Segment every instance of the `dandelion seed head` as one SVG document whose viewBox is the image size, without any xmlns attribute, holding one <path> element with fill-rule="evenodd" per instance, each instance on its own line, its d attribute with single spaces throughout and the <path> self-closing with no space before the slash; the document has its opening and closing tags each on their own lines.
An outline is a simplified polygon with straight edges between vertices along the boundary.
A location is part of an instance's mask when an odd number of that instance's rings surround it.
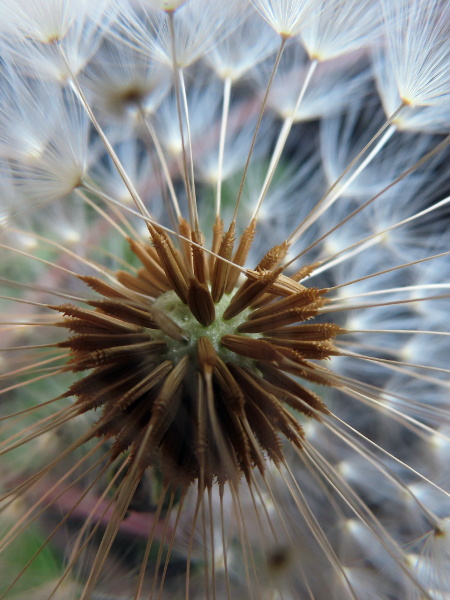
<svg viewBox="0 0 450 600">
<path fill-rule="evenodd" d="M 0 599 L 51 598 L 232 598 L 443 599 L 449 587 L 448 354 L 449 181 L 447 4 L 438 0 L 338 0 L 325 3 L 312 0 L 103 0 L 97 3 L 35 0 L 31 3 L 0 1 L 5 18 L 0 27 L 0 313 L 0 467 L 2 475 L 0 503 Z"/>
<path fill-rule="evenodd" d="M 155 8 L 166 11 L 174 11 L 181 6 L 189 0 L 146 0 L 146 3 Z"/>
<path fill-rule="evenodd" d="M 103 300 L 90 302 L 97 312 L 65 304 L 54 308 L 65 316 L 61 325 L 76 335 L 58 345 L 71 349 L 70 369 L 76 372 L 94 368 L 92 373 L 72 386 L 69 393 L 78 397 L 80 413 L 104 406 L 100 435 L 116 438 L 112 453 L 120 453 L 132 446 L 140 471 L 156 460 L 171 476 L 171 481 L 185 488 L 195 477 L 210 488 L 214 477 L 223 482 L 241 472 L 249 479 L 252 465 L 265 470 L 261 452 L 256 445 L 256 440 L 274 461 L 282 459 L 277 429 L 301 449 L 302 429 L 279 402 L 291 388 L 289 403 L 309 417 L 327 409 L 317 396 L 285 376 L 273 371 L 273 360 L 287 360 L 313 381 L 325 380 L 307 359 L 325 359 L 334 349 L 328 342 L 339 330 L 331 325 L 305 325 L 306 341 L 290 339 L 290 329 L 282 326 L 309 319 L 316 314 L 323 292 L 298 285 L 294 280 L 277 283 L 278 275 L 262 268 L 283 254 L 276 248 L 264 258 L 255 274 L 255 281 L 247 281 L 231 295 L 224 294 L 226 281 L 222 281 L 218 265 L 213 271 L 210 287 L 188 274 L 167 238 L 153 229 L 152 237 L 156 250 L 131 242 L 132 250 L 144 265 L 140 280 L 122 271 L 117 272 L 118 282 L 131 291 L 150 292 L 157 298 L 151 306 L 141 305 L 127 306 L 127 296 L 116 290 L 105 289 Z M 212 401 L 223 414 L 222 431 L 214 421 L 201 432 L 195 417 L 188 424 L 187 415 L 196 413 L 195 398 L 201 399 L 204 394 L 205 410 L 210 412 Z M 246 404 L 254 413 L 253 434 L 236 426 L 234 411 L 239 415 Z M 265 398 L 267 414 L 273 414 L 273 424 L 264 418 L 254 403 L 260 397 Z M 269 297 L 256 312 L 249 312 L 248 307 L 266 292 Z M 98 291 L 103 291 L 103 283 L 95 279 L 85 279 L 86 283 Z M 111 378 L 116 370 L 117 382 L 107 385 L 111 398 L 105 395 L 103 381 Z M 283 297 L 283 285 L 298 290 L 292 299 Z M 282 294 L 279 305 L 270 301 L 270 291 L 276 294 L 278 285 Z M 180 436 L 180 418 L 184 424 L 184 437 L 175 448 L 176 435 Z M 204 458 L 205 443 L 216 458 Z M 146 364 L 150 374 L 140 376 L 141 364 Z M 146 436 L 145 423 L 155 435 Z M 264 385 L 258 375 L 261 370 L 267 381 Z M 123 385 L 131 385 L 130 392 L 124 392 Z M 233 448 L 227 458 L 225 448 Z M 160 273 L 155 279 L 152 269 Z M 120 331 L 124 337 L 121 347 Z"/>
</svg>

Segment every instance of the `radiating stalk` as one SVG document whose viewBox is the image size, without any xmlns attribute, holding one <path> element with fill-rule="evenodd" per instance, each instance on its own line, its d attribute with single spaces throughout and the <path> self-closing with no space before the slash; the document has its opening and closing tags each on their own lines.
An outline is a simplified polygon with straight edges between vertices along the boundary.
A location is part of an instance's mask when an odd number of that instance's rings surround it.
<svg viewBox="0 0 450 600">
<path fill-rule="evenodd" d="M 235 221 L 236 219 L 247 175 L 250 162 L 254 149 L 257 137 L 269 95 L 277 69 L 280 63 L 281 58 L 288 38 L 282 37 L 281 43 L 274 64 L 266 89 L 262 104 L 260 110 L 257 122 L 245 165 L 239 189 L 232 221 Z"/>
<path fill-rule="evenodd" d="M 155 130 L 153 126 L 146 117 L 145 113 L 140 106 L 139 112 L 142 123 L 148 132 L 154 145 L 167 185 L 169 190 L 173 205 L 178 221 L 181 221 L 182 217 L 172 179 L 162 148 Z"/>
<path fill-rule="evenodd" d="M 313 211 L 311 212 L 309 217 L 302 227 L 298 229 L 292 239 L 293 242 L 299 237 L 323 214 L 337 201 L 351 184 L 372 161 L 376 157 L 396 131 L 396 125 L 390 125 L 384 133 L 384 134 L 372 150 L 347 180 L 335 190 L 334 194 Z"/>
<path fill-rule="evenodd" d="M 227 77 L 224 81 L 223 100 L 223 104 L 221 125 L 219 147 L 219 151 L 217 173 L 216 196 L 216 217 L 220 217 L 221 211 L 222 174 L 223 170 L 223 164 L 225 143 L 227 126 L 228 121 L 232 81 L 230 77 Z"/>
<path fill-rule="evenodd" d="M 197 210 L 193 188 L 194 183 L 192 175 L 193 174 L 192 155 L 190 157 L 191 166 L 189 168 L 187 151 L 183 127 L 182 94 L 184 98 L 185 114 L 188 128 L 189 144 L 190 147 L 189 122 L 189 117 L 186 111 L 187 104 L 185 96 L 184 85 L 184 79 L 182 75 L 182 71 L 177 63 L 175 37 L 174 18 L 173 11 L 168 13 L 168 20 L 172 51 L 172 64 L 174 72 L 174 77 L 175 93 L 182 150 L 182 158 L 183 176 L 188 202 L 191 228 L 197 233 L 200 231 L 199 226 Z"/>
<path fill-rule="evenodd" d="M 285 119 L 281 128 L 271 159 L 265 180 L 257 202 L 256 207 L 252 216 L 252 219 L 256 218 L 258 212 L 262 202 L 266 195 L 274 175 L 293 124 L 298 110 L 303 99 L 309 84 L 318 64 L 318 60 L 313 60 L 310 65 L 301 89 L 294 108 L 290 116 Z"/>
<path fill-rule="evenodd" d="M 149 213 L 132 182 L 102 128 L 98 122 L 82 90 L 76 77 L 73 73 L 63 49 L 59 42 L 58 47 L 61 56 L 65 64 L 69 71 L 70 77 L 70 85 L 75 94 L 83 106 L 103 143 L 127 189 L 140 212 L 146 217 L 150 217 Z"/>
<path fill-rule="evenodd" d="M 394 121 L 401 111 L 405 108 L 406 104 L 403 102 L 386 121 L 364 147 L 342 172 L 341 174 L 322 197 L 316 205 L 302 221 L 288 238 L 288 242 L 291 243 L 298 238 L 300 234 L 298 232 L 304 230 L 304 226 L 309 220 L 311 216 L 315 214 L 317 210 L 339 184 L 346 175 L 360 159 L 370 148 L 376 141 Z"/>
</svg>

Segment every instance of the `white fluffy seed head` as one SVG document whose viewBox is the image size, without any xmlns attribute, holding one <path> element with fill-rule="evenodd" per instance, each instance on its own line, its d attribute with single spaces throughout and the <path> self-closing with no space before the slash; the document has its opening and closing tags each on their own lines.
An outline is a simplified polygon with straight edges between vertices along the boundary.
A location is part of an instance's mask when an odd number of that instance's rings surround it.
<svg viewBox="0 0 450 600">
<path fill-rule="evenodd" d="M 56 129 L 61 116 L 60 107 L 61 109 L 60 99 L 61 91 L 58 85 L 47 82 L 37 77 L 33 79 L 25 77 L 15 68 L 9 68 L 5 67 L 2 72 L 2 86 L 0 92 L 0 155 L 9 160 L 18 160 L 31 163 L 40 158 Z"/>
<path fill-rule="evenodd" d="M 393 122 L 398 129 L 402 131 L 409 131 L 423 133 L 434 133 L 438 134 L 450 131 L 450 104 L 446 101 L 445 103 L 427 106 L 406 106 L 398 113 Z M 376 83 L 386 116 L 389 117 L 397 111 L 402 102 L 394 72 L 386 55 L 385 48 L 377 44 L 372 54 L 373 58 L 373 66 L 375 73 Z"/>
<path fill-rule="evenodd" d="M 180 583 L 193 596 L 229 597 L 411 599 L 423 598 L 421 583 L 441 600 L 446 583 L 446 546 L 429 527 L 448 518 L 448 298 L 434 299 L 435 294 L 448 295 L 449 256 L 402 268 L 402 264 L 448 250 L 448 202 L 436 208 L 449 190 L 448 153 L 426 163 L 369 205 L 365 205 L 443 139 L 404 132 L 412 128 L 412 109 L 406 107 L 337 184 L 345 169 L 386 123 L 364 49 L 379 32 L 376 18 L 370 31 L 365 28 L 378 0 L 300 1 L 191 1 L 119 0 L 104 13 L 105 21 L 73 19 L 60 44 L 111 146 L 108 151 L 70 90 L 69 70 L 57 59 L 60 45 L 27 39 L 3 44 L 0 91 L 0 159 L 1 313 L 14 323 L 1 326 L 0 341 L 16 348 L 0 353 L 3 400 L 0 431 L 16 426 L 10 416 L 28 390 L 33 427 L 47 427 L 38 420 L 73 402 L 67 395 L 66 355 L 56 363 L 37 363 L 62 349 L 32 347 L 61 340 L 47 303 L 91 301 L 97 296 L 72 274 L 91 275 L 118 286 L 114 270 L 125 271 L 148 291 L 144 270 L 128 245 L 129 236 L 152 251 L 146 220 L 135 210 L 127 179 L 116 169 L 119 162 L 153 222 L 177 230 L 177 213 L 189 218 L 188 195 L 196 195 L 201 229 L 210 240 L 218 194 L 222 194 L 219 214 L 227 228 L 232 217 L 263 98 L 281 40 L 303 32 L 303 39 L 288 39 L 266 105 L 243 188 L 236 223 L 236 240 L 251 220 L 260 199 L 280 130 L 293 118 L 293 127 L 257 215 L 256 237 L 244 266 L 253 268 L 273 244 L 285 242 L 300 224 L 307 223 L 284 259 L 293 261 L 286 273 L 319 261 L 303 284 L 329 288 L 319 319 L 353 330 L 337 336 L 333 343 L 343 355 L 313 365 L 328 370 L 331 386 L 295 378 L 323 400 L 332 413 L 319 420 L 305 418 L 286 402 L 287 413 L 299 421 L 305 433 L 302 450 L 281 439 L 286 464 L 262 456 L 264 478 L 255 471 L 235 485 L 211 485 L 211 505 L 195 479 L 183 498 L 174 492 L 172 511 L 158 492 L 171 475 L 157 465 L 148 467 L 118 532 L 124 534 L 133 518 L 148 526 L 160 500 L 161 517 L 155 525 L 156 549 L 168 542 L 174 525 L 173 562 L 155 567 L 154 545 L 145 570 L 140 552 L 127 554 L 123 597 L 136 596 L 136 574 L 142 568 L 143 596 L 156 581 L 163 596 L 178 588 L 179 563 L 191 561 L 190 581 Z M 100 415 L 92 411 L 65 425 L 58 440 L 45 435 L 23 442 L 22 469 L 18 478 L 10 453 L 3 453 L 2 468 L 17 485 L 38 473 L 27 459 L 39 450 L 45 464 L 88 430 Z M 77 484 L 74 475 L 67 480 L 68 501 L 79 526 L 97 502 L 113 503 L 127 482 L 105 491 L 111 480 L 104 476 L 90 489 Z M 97 536 L 87 554 L 75 596 L 88 577 L 96 552 L 106 567 L 90 597 L 110 597 L 103 581 L 124 550 L 121 535 L 107 558 Z M 388 116 L 402 103 L 387 49 L 380 49 L 393 100 L 377 84 Z M 416 130 L 439 131 L 448 106 L 422 106 Z M 41 485 L 47 490 L 76 463 L 67 454 Z M 319 62 L 299 106 L 294 110 L 313 57 Z M 154 303 L 155 292 L 126 291 L 133 301 Z M 144 550 L 149 530 L 133 530 L 133 545 Z M 84 487 L 88 507 L 70 502 L 76 487 Z M 82 444 L 78 453 L 89 469 L 95 460 Z M 36 406 L 36 386 L 44 392 L 40 403 L 56 397 L 55 405 Z M 46 507 L 50 518 L 58 512 L 65 495 Z M 31 435 L 26 417 L 11 433 Z M 433 126 L 426 126 L 425 111 L 440 109 Z M 188 333 L 204 331 L 203 326 L 183 318 Z M 214 436 L 197 442 L 214 456 Z M 173 258 L 188 243 L 173 236 Z M 175 74 L 173 68 L 171 24 L 175 32 Z M 128 454 L 119 456 L 116 465 L 127 467 Z M 190 279 L 191 253 L 183 257 Z M 291 371 L 281 354 L 273 360 Z M 249 417 L 247 431 L 255 437 Z M 423 576 L 431 565 L 432 577 Z"/>
<path fill-rule="evenodd" d="M 442 105 L 447 104 L 450 96 L 450 4 L 445 0 L 399 0 L 395 2 L 388 0 L 380 0 L 383 10 L 387 57 L 402 101 L 411 106 Z"/>
<path fill-rule="evenodd" d="M 299 106 L 296 106 L 299 94 L 310 70 L 310 60 L 301 45 L 296 42 L 292 42 L 286 47 L 269 96 L 268 102 L 272 109 L 276 111 L 282 119 L 293 117 L 295 122 L 306 121 L 323 118 L 342 113 L 346 106 L 356 106 L 366 95 L 371 76 L 371 71 L 363 57 L 357 53 L 319 63 L 316 67 Z M 258 85 L 263 90 L 268 78 L 268 72 L 273 61 L 269 59 L 255 75 Z"/>
<path fill-rule="evenodd" d="M 172 85 L 172 72 L 166 65 L 148 57 L 145 53 L 139 52 L 111 36 L 106 39 L 102 47 L 96 54 L 85 71 L 86 85 L 92 97 L 93 106 L 101 113 L 107 113 L 119 119 L 134 115 L 141 110 L 148 114 L 153 113 L 157 108 Z"/>
<path fill-rule="evenodd" d="M 104 14 L 112 0 L 97 0 L 93 3 L 89 0 L 78 0 L 74 2 L 70 0 L 2 0 L 0 6 L 2 13 L 2 20 L 5 31 L 10 35 L 24 36 L 30 39 L 43 44 L 51 44 L 61 41 L 67 34 L 71 27 L 75 27 L 80 23 L 90 21 L 99 22 L 104 18 Z"/>
<path fill-rule="evenodd" d="M 235 81 L 239 79 L 253 67 L 275 52 L 279 45 L 279 39 L 268 25 L 262 21 L 252 7 L 248 5 L 242 16 L 242 24 L 222 41 L 213 46 L 205 58 L 220 78 Z"/>
<path fill-rule="evenodd" d="M 87 116 L 80 106 L 78 101 L 70 90 L 63 91 L 54 87 L 52 98 L 52 103 L 47 106 L 46 117 L 47 133 L 39 153 L 35 152 L 32 156 L 26 153 L 15 157 L 11 167 L 12 180 L 17 193 L 22 199 L 22 203 L 26 206 L 37 206 L 64 197 L 76 189 L 81 183 L 86 170 L 88 159 L 88 145 L 89 123 Z M 43 118 L 37 113 L 35 119 Z"/>
<path fill-rule="evenodd" d="M 174 13 L 169 14 L 144 6 L 134 9 L 127 5 L 120 6 L 120 31 L 127 43 L 146 53 L 153 58 L 171 67 L 175 64 L 179 67 L 185 68 L 191 65 L 204 55 L 216 44 L 235 29 L 235 21 L 244 7 L 239 0 L 231 0 L 224 5 L 222 0 L 190 0 Z M 172 26 L 175 34 L 173 39 L 171 33 Z"/>
<path fill-rule="evenodd" d="M 6 4 L 6 11 L 11 13 L 11 21 L 6 20 L 8 27 L 0 31 L 2 38 L 1 42 L 13 61 L 23 72 L 32 77 L 38 72 L 41 79 L 50 79 L 65 84 L 71 76 L 78 73 L 86 64 L 101 42 L 102 36 L 116 16 L 118 6 L 111 0 L 99 0 L 95 2 L 84 0 L 77 2 L 58 0 L 20 2 L 20 9 L 16 10 L 16 3 L 9 0 L 3 0 Z"/>
<path fill-rule="evenodd" d="M 314 18 L 315 10 L 323 3 L 316 0 L 250 0 L 255 7 L 275 31 L 281 36 L 285 38 L 289 38 L 298 35 L 303 28 Z"/>
<path fill-rule="evenodd" d="M 184 4 L 190 0 L 141 0 L 143 5 L 148 5 L 153 8 L 165 11 L 166 12 L 172 12 L 176 10 Z"/>
<path fill-rule="evenodd" d="M 300 37 L 310 57 L 320 61 L 327 60 L 358 49 L 370 46 L 380 34 L 380 13 L 378 4 L 372 0 L 350 0 L 346 2 L 339 0 L 328 0 L 327 2 L 316 6 L 309 25 L 301 30 Z"/>
</svg>

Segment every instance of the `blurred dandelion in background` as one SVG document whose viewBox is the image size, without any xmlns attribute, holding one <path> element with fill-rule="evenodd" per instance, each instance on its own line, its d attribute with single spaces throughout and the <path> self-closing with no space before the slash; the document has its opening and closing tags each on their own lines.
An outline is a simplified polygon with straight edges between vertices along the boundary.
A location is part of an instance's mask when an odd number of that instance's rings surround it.
<svg viewBox="0 0 450 600">
<path fill-rule="evenodd" d="M 450 6 L 446 0 L 46 0 L 1 0 L 0 121 L 1 252 L 0 599 L 229 599 L 449 599 L 450 584 L 449 359 L 450 185 Z"/>
</svg>

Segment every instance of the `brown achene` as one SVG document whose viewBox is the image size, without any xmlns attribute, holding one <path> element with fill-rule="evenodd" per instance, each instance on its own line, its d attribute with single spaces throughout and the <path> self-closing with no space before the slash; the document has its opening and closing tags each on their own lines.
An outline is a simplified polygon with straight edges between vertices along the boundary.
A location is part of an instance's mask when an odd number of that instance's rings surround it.
<svg viewBox="0 0 450 600">
<path fill-rule="evenodd" d="M 304 433 L 294 411 L 317 419 L 328 410 L 320 397 L 292 376 L 322 385 L 336 385 L 327 369 L 318 362 L 339 353 L 330 341 L 341 331 L 333 323 L 309 322 L 324 304 L 326 289 L 307 288 L 297 282 L 313 269 L 307 266 L 289 278 L 283 274 L 280 264 L 287 252 L 287 244 L 272 248 L 253 271 L 245 271 L 246 281 L 237 284 L 254 235 L 254 227 L 247 228 L 233 256 L 234 229 L 224 233 L 220 221 L 214 227 L 213 254 L 207 254 L 201 247 L 202 237 L 183 222 L 179 230 L 196 244 L 181 241 L 179 250 L 163 230 L 149 225 L 151 245 L 129 239 L 130 248 L 142 265 L 136 273 L 116 272 L 117 284 L 104 282 L 96 277 L 79 277 L 100 295 L 100 299 L 86 301 L 87 308 L 68 304 L 52 307 L 64 315 L 60 325 L 74 334 L 58 346 L 70 349 L 71 357 L 66 369 L 73 372 L 91 371 L 71 386 L 65 396 L 77 396 L 76 406 L 79 413 L 100 409 L 100 417 L 91 435 L 111 439 L 111 460 L 128 451 L 138 479 L 150 465 L 160 469 L 168 485 L 186 490 L 195 481 L 202 489 L 211 487 L 214 483 L 238 482 L 242 475 L 250 482 L 255 468 L 264 474 L 267 458 L 277 463 L 283 461 L 282 437 L 301 450 Z"/>
</svg>

